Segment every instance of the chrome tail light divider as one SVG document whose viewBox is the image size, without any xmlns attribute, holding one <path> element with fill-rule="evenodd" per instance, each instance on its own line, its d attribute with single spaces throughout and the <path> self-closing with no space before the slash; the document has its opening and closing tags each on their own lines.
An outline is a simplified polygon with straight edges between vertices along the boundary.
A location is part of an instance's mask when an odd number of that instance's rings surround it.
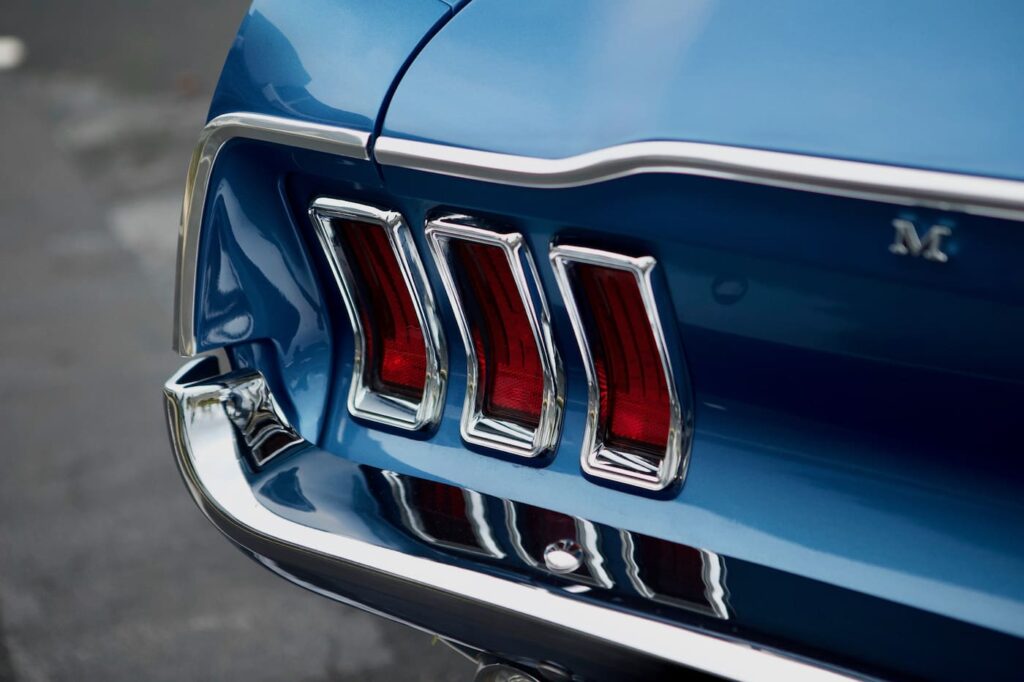
<svg viewBox="0 0 1024 682">
<path fill-rule="evenodd" d="M 564 406 L 564 377 L 561 362 L 553 338 L 550 313 L 536 267 L 521 233 L 500 233 L 480 228 L 471 219 L 464 216 L 447 216 L 427 223 L 426 236 L 456 317 L 466 351 L 467 373 L 467 389 L 461 420 L 461 435 L 466 442 L 524 457 L 534 457 L 554 449 L 558 439 Z M 504 253 L 534 337 L 543 375 L 542 401 L 539 418 L 535 428 L 485 412 L 481 391 L 481 367 L 473 337 L 472 322 L 467 312 L 466 301 L 452 265 L 450 247 L 455 239 L 499 248 Z"/>
<path fill-rule="evenodd" d="M 686 382 L 685 365 L 668 344 L 658 310 L 658 300 L 652 275 L 657 263 L 653 256 L 633 257 L 581 246 L 557 245 L 552 247 L 549 254 L 583 359 L 588 383 L 588 404 L 580 463 L 584 471 L 592 476 L 654 491 L 662 490 L 685 476 L 691 437 L 692 419 L 689 409 L 681 401 L 677 377 Z M 602 399 L 601 382 L 595 362 L 593 333 L 577 298 L 578 290 L 574 282 L 573 268 L 581 264 L 630 272 L 635 280 L 658 355 L 668 394 L 668 434 L 663 452 L 651 453 L 606 442 L 601 421 Z M 673 355 L 678 366 L 673 367 Z"/>
<path fill-rule="evenodd" d="M 309 211 L 317 236 L 342 296 L 353 331 L 355 348 L 352 381 L 348 396 L 348 408 L 351 415 L 408 431 L 432 427 L 439 422 L 443 408 L 447 377 L 447 349 L 435 302 L 421 261 L 407 225 L 399 213 L 338 199 L 318 198 L 311 205 Z M 377 226 L 386 233 L 388 242 L 396 259 L 423 334 L 426 359 L 425 383 L 420 399 L 416 399 L 375 389 L 371 380 L 367 357 L 368 331 L 360 314 L 360 306 L 364 305 L 353 269 L 333 223 L 335 218 Z"/>
</svg>

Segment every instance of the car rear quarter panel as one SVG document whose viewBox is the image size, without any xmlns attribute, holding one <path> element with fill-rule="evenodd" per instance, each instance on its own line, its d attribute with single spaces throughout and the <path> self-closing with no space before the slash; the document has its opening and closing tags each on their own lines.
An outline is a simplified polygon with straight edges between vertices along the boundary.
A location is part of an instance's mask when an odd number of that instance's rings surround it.
<svg viewBox="0 0 1024 682">
<path fill-rule="evenodd" d="M 260 369 L 297 430 L 324 452 L 287 464 L 315 497 L 314 522 L 327 528 L 346 513 L 346 496 L 323 491 L 334 458 L 436 480 L 712 551 L 735 559 L 1019 637 L 1024 635 L 1024 549 L 1021 544 L 1019 412 L 1024 377 L 1020 224 L 1016 221 L 681 175 L 648 174 L 560 190 L 514 188 L 237 139 L 224 148 L 212 174 L 204 221 L 196 326 L 200 351 L 227 346 L 236 366 Z M 232 48 L 210 115 L 245 110 L 352 128 L 382 136 L 552 159 L 639 140 L 687 140 L 1010 178 L 1024 178 L 1024 106 L 1017 4 L 935 7 L 927 3 L 596 3 L 475 0 L 456 13 L 440 1 L 256 3 Z M 696 430 L 687 480 L 667 497 L 630 494 L 583 478 L 578 467 L 586 398 L 583 367 L 546 255 L 552 242 L 591 244 L 657 258 L 692 379 Z M 427 218 L 449 211 L 471 214 L 524 234 L 541 271 L 567 376 L 567 410 L 556 454 L 537 467 L 472 451 L 458 437 L 466 371 L 458 331 L 421 230 Z M 346 317 L 305 213 L 311 200 L 329 195 L 399 210 L 408 221 L 439 299 L 451 356 L 447 403 L 439 430 L 419 438 L 358 424 L 345 410 L 354 349 Z M 899 259 L 888 252 L 894 218 L 951 225 L 948 265 Z M 282 471 L 272 468 L 252 478 L 267 506 L 310 524 L 310 514 L 265 485 Z M 880 653 L 876 642 L 842 641 L 840 632 L 831 644 L 898 661 L 899 651 Z M 939 655 L 914 671 L 941 674 Z M 848 602 L 834 594 L 826 614 Z"/>
</svg>

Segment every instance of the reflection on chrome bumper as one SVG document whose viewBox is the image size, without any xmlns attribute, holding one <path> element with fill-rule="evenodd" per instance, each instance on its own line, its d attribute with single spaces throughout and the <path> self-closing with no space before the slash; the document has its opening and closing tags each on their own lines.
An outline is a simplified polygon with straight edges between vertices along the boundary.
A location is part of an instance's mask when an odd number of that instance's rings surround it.
<svg viewBox="0 0 1024 682">
<path fill-rule="evenodd" d="M 686 667 L 733 679 L 837 680 L 850 678 L 837 672 L 744 643 L 655 620 L 583 599 L 570 591 L 486 574 L 423 556 L 415 556 L 336 532 L 328 532 L 284 518 L 263 505 L 251 489 L 246 473 L 252 462 L 313 446 L 297 436 L 284 419 L 260 373 L 242 370 L 219 375 L 216 358 L 204 357 L 189 363 L 166 383 L 164 390 L 169 428 L 177 464 L 196 503 L 208 518 L 233 541 L 287 578 L 303 584 L 305 576 L 329 573 L 337 588 L 329 595 L 457 640 L 466 639 L 455 625 L 492 624 L 495 630 L 521 629 L 521 637 L 549 638 L 552 642 L 582 641 L 593 647 L 619 650 L 629 655 Z M 267 433 L 272 435 L 272 452 L 260 448 L 268 443 Z M 242 413 L 247 409 L 259 411 L 256 419 Z"/>
</svg>

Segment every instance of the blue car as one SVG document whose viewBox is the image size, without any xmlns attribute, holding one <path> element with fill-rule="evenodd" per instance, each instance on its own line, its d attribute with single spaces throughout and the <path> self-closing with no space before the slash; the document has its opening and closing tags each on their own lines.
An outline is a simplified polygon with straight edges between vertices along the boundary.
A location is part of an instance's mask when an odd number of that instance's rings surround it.
<svg viewBox="0 0 1024 682">
<path fill-rule="evenodd" d="M 478 680 L 650 679 L 685 676 L 734 679 L 1019 679 L 1024 665 L 1024 95 L 1024 7 L 1017 2 L 939 3 L 922 0 L 637 1 L 573 0 L 256 0 L 231 47 L 188 173 L 181 221 L 174 344 L 190 360 L 164 387 L 171 442 L 184 482 L 201 510 L 232 542 L 269 570 L 309 590 L 436 634 L 480 662 Z"/>
</svg>

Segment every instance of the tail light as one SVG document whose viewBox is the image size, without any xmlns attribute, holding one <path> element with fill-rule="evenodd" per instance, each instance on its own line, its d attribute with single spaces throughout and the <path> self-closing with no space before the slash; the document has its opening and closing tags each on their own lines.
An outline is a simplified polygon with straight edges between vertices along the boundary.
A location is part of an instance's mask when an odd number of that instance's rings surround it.
<svg viewBox="0 0 1024 682">
<path fill-rule="evenodd" d="M 510 541 L 520 559 L 534 568 L 543 569 L 545 565 L 544 557 L 545 549 L 553 542 L 568 540 L 579 544 L 584 550 L 584 559 L 577 571 L 562 575 L 583 583 L 611 589 L 614 583 L 604 563 L 599 547 L 598 532 L 593 524 L 583 519 L 542 508 L 506 500 L 506 521 Z"/>
<path fill-rule="evenodd" d="M 683 475 L 689 439 L 688 419 L 681 404 L 669 348 L 658 313 L 652 276 L 657 261 L 650 257 L 635 258 L 582 247 L 556 246 L 551 250 L 551 258 L 584 360 L 588 381 L 588 415 L 581 458 L 583 469 L 594 476 L 653 490 L 661 490 Z M 680 372 L 684 371 L 680 359 L 677 365 Z"/>
<path fill-rule="evenodd" d="M 644 597 L 669 605 L 705 613 L 720 618 L 728 618 L 725 597 L 724 574 L 721 558 L 714 553 L 648 536 L 622 531 L 623 553 L 629 579 L 635 589 Z"/>
<path fill-rule="evenodd" d="M 321 198 L 313 202 L 310 212 L 316 231 L 344 300 L 353 330 L 356 347 L 348 406 L 353 416 L 404 429 L 418 429 L 432 425 L 439 420 L 443 403 L 447 363 L 445 343 L 433 300 L 422 265 L 408 230 L 399 214 L 345 201 Z"/>
<path fill-rule="evenodd" d="M 467 392 L 461 423 L 462 436 L 467 442 L 531 458 L 553 448 L 557 440 L 563 405 L 563 381 L 560 361 L 552 339 L 549 310 L 532 259 L 521 234 L 501 234 L 474 227 L 461 217 L 450 217 L 428 223 L 426 234 L 454 310 L 467 352 Z"/>
<path fill-rule="evenodd" d="M 458 487 L 424 479 L 405 476 L 389 471 L 383 471 L 384 476 L 398 505 L 403 525 L 414 535 L 432 545 L 501 559 L 505 555 L 498 546 L 485 518 L 485 506 L 483 498 L 479 493 Z"/>
</svg>

